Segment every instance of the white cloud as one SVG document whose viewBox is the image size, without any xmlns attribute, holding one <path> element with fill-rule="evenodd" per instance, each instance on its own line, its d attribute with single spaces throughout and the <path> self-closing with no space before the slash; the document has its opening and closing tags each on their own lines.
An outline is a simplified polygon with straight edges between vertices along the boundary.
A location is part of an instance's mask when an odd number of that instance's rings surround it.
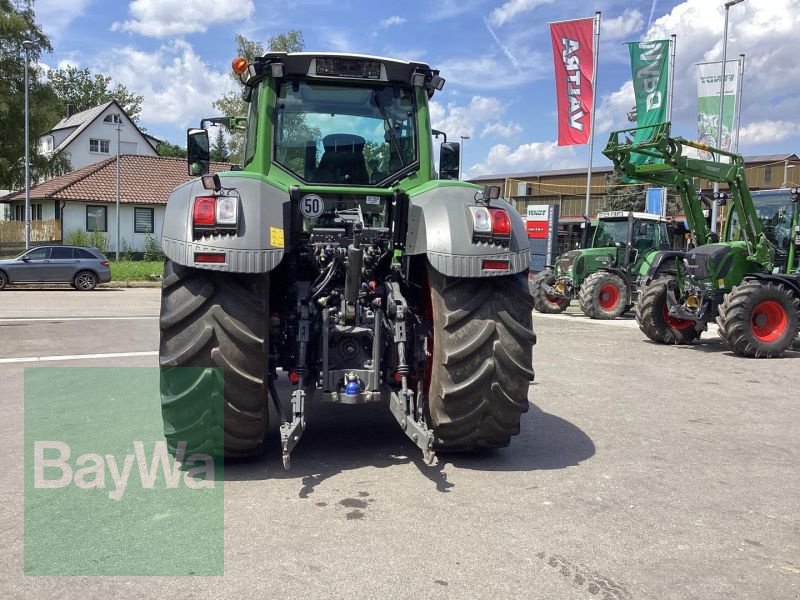
<svg viewBox="0 0 800 600">
<path fill-rule="evenodd" d="M 613 129 L 622 129 L 628 127 L 634 127 L 636 123 L 630 123 L 627 119 L 627 114 L 635 105 L 635 99 L 632 81 L 628 81 L 616 91 L 603 97 L 599 105 L 596 109 L 595 118 L 595 126 L 596 138 L 601 133 L 607 132 Z"/>
<path fill-rule="evenodd" d="M 495 9 L 490 13 L 489 20 L 494 26 L 501 26 L 508 22 L 521 13 L 530 11 L 540 6 L 553 3 L 554 0 L 509 0 L 499 7 Z"/>
<path fill-rule="evenodd" d="M 151 37 L 161 37 L 181 35 L 198 32 L 205 32 L 212 25 L 220 23 L 243 21 L 250 17 L 254 11 L 253 0 L 229 0 L 222 2 L 215 0 L 133 0 L 128 7 L 132 18 L 123 22 L 113 22 L 112 31 L 128 31 Z"/>
<path fill-rule="evenodd" d="M 84 13 L 92 0 L 73 0 L 69 2 L 64 2 L 64 0 L 37 0 L 35 7 L 36 17 L 46 35 L 53 40 L 59 39 L 64 31 L 68 28 L 73 21 Z"/>
<path fill-rule="evenodd" d="M 491 97 L 474 96 L 466 106 L 461 106 L 452 102 L 444 106 L 434 100 L 429 103 L 432 127 L 445 132 L 453 141 L 457 141 L 459 136 L 475 136 L 477 128 L 482 124 L 499 119 L 505 110 L 502 104 L 497 98 Z"/>
<path fill-rule="evenodd" d="M 794 137 L 800 136 L 800 123 L 788 121 L 761 121 L 751 123 L 740 130 L 740 143 L 759 144 L 778 142 Z"/>
<path fill-rule="evenodd" d="M 513 149 L 505 144 L 499 144 L 491 147 L 484 161 L 465 169 L 465 178 L 470 178 L 490 174 L 545 170 L 576 167 L 580 166 L 574 147 L 559 147 L 555 141 L 535 142 L 520 145 Z"/>
<path fill-rule="evenodd" d="M 510 138 L 520 134 L 523 130 L 522 126 L 515 122 L 510 122 L 506 123 L 498 121 L 486 125 L 481 133 L 480 137 L 483 138 L 491 136 L 497 138 Z"/>
<path fill-rule="evenodd" d="M 499 89 L 512 87 L 544 78 L 550 75 L 552 71 L 552 60 L 538 53 L 533 53 L 523 59 L 519 59 L 519 51 L 517 57 L 520 68 L 516 68 L 507 59 L 486 55 L 475 58 L 459 58 L 441 61 L 438 66 L 443 76 L 452 84 L 472 89 Z"/>
<path fill-rule="evenodd" d="M 641 12 L 635 9 L 626 9 L 621 15 L 615 18 L 605 20 L 601 20 L 601 39 L 607 41 L 624 39 L 641 30 L 644 25 L 644 18 Z"/>
<path fill-rule="evenodd" d="M 400 25 L 406 22 L 408 20 L 404 17 L 395 15 L 387 18 L 379 22 L 379 26 L 383 28 L 387 28 L 393 26 Z"/>
<path fill-rule="evenodd" d="M 114 81 L 124 84 L 130 90 L 144 97 L 141 119 L 143 125 L 168 124 L 178 127 L 186 127 L 213 113 L 211 103 L 224 93 L 233 89 L 234 84 L 227 72 L 218 72 L 205 63 L 188 42 L 176 39 L 173 43 L 164 45 L 152 52 L 145 52 L 132 47 L 125 47 L 112 50 L 100 64 L 92 65 L 93 70 L 104 73 L 113 73 Z"/>
</svg>

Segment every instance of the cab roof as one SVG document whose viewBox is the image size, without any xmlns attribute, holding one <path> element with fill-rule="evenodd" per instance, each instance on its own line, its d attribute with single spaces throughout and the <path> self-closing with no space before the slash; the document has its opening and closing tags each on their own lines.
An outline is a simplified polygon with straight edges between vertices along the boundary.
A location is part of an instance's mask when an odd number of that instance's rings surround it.
<svg viewBox="0 0 800 600">
<path fill-rule="evenodd" d="M 663 222 L 669 222 L 669 219 L 656 214 L 643 212 L 625 211 L 606 211 L 597 213 L 597 220 L 628 219 L 630 214 L 634 219 L 643 220 L 647 220 Z"/>
</svg>

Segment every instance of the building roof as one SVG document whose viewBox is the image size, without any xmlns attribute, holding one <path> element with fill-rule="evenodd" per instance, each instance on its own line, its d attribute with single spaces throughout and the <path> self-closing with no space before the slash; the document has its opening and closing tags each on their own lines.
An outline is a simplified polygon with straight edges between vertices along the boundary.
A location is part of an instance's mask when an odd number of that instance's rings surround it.
<svg viewBox="0 0 800 600">
<path fill-rule="evenodd" d="M 483 175 L 469 179 L 470 182 L 505 180 L 503 179 L 524 180 L 545 177 L 579 175 L 586 173 L 586 168 L 576 168 L 572 169 L 566 169 L 530 172 L 507 173 Z M 786 160 L 792 161 L 796 161 L 800 160 L 796 154 L 792 153 L 788 154 L 743 156 L 745 164 L 781 163 Z M 604 173 L 613 171 L 613 165 L 603 165 L 601 166 L 593 166 L 592 173 Z"/>
<path fill-rule="evenodd" d="M 182 158 L 136 155 L 120 155 L 120 202 L 130 204 L 166 204 L 169 195 L 176 186 L 195 178 L 187 173 L 187 160 Z M 116 157 L 112 157 L 33 186 L 30 191 L 31 200 L 58 199 L 85 202 L 112 203 L 116 201 Z M 24 190 L 0 197 L 0 202 L 7 202 L 24 199 Z M 231 164 L 211 162 L 210 168 L 212 172 L 230 170 Z"/>
<path fill-rule="evenodd" d="M 54 154 L 64 149 L 71 143 L 108 108 L 113 105 L 120 111 L 145 139 L 154 151 L 159 140 L 150 135 L 143 133 L 127 114 L 123 108 L 114 100 L 105 103 L 83 111 L 74 114 L 61 120 L 49 131 L 43 135 L 47 135 L 58 130 L 74 128 L 60 144 L 53 149 Z"/>
</svg>

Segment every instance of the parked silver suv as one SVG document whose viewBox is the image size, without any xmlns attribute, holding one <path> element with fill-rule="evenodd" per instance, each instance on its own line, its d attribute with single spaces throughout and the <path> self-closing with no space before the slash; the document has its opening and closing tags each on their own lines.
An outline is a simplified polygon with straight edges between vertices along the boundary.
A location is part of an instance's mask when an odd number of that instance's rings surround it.
<svg viewBox="0 0 800 600">
<path fill-rule="evenodd" d="M 15 258 L 0 260 L 0 291 L 8 285 L 36 283 L 68 283 L 80 291 L 89 291 L 94 289 L 98 283 L 106 283 L 111 281 L 111 273 L 108 260 L 96 248 L 68 246 L 41 246 L 29 250 Z"/>
</svg>

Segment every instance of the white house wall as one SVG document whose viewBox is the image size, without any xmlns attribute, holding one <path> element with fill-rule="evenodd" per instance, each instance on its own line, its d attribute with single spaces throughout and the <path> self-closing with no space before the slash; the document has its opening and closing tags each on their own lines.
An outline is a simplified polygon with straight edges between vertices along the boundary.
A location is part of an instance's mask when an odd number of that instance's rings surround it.
<svg viewBox="0 0 800 600">
<path fill-rule="evenodd" d="M 117 131 L 115 123 L 107 123 L 102 120 L 108 115 L 118 113 L 118 109 L 112 104 L 69 144 L 65 150 L 69 155 L 71 168 L 75 170 L 116 155 L 117 151 Z M 149 145 L 144 137 L 122 112 L 123 123 L 120 132 L 120 154 L 131 153 L 149 156 L 157 156 L 155 150 Z M 89 147 L 90 139 L 100 139 L 109 140 L 109 153 L 90 152 Z M 135 148 L 134 153 L 125 149 Z"/>
<path fill-rule="evenodd" d="M 130 246 L 131 250 L 138 252 L 144 252 L 145 234 L 134 233 L 134 211 L 135 205 L 122 204 L 120 212 L 120 237 Z M 71 231 L 77 230 L 86 231 L 86 203 L 76 202 L 67 202 L 63 212 L 63 230 L 65 240 Z M 111 255 L 117 250 L 116 231 L 116 204 L 107 204 L 97 203 L 90 206 L 103 205 L 107 207 L 107 229 L 105 233 L 108 239 L 107 251 Z M 160 242 L 165 210 L 165 205 L 142 205 L 139 207 L 154 208 L 154 223 L 155 231 L 151 234 L 155 240 Z"/>
</svg>

